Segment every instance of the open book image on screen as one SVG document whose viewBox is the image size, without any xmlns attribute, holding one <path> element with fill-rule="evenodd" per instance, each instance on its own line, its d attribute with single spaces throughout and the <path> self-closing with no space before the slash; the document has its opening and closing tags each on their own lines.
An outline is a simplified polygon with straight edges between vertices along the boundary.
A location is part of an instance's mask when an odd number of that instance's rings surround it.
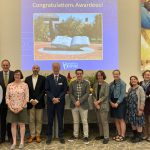
<svg viewBox="0 0 150 150">
<path fill-rule="evenodd" d="M 33 17 L 34 27 L 34 59 L 37 60 L 57 60 L 55 59 L 64 60 L 102 60 L 103 58 L 103 53 L 102 20 L 102 14 L 96 13 L 34 13 Z"/>
</svg>

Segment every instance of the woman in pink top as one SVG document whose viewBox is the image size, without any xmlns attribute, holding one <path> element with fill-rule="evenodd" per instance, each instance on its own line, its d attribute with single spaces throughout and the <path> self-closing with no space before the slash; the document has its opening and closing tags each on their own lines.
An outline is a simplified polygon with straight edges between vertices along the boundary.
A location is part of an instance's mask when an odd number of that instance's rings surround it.
<svg viewBox="0 0 150 150">
<path fill-rule="evenodd" d="M 25 127 L 25 123 L 27 123 L 27 103 L 29 100 L 29 92 L 28 85 L 20 80 L 24 78 L 23 77 L 22 73 L 20 70 L 16 70 L 14 73 L 14 77 L 15 81 L 9 84 L 8 83 L 6 94 L 6 102 L 8 106 L 9 110 L 8 111 L 7 118 L 7 122 L 11 123 L 11 129 L 13 140 L 13 144 L 12 144 L 10 149 L 12 150 L 15 149 L 16 143 L 16 131 L 17 123 L 19 124 L 20 128 L 21 141 L 19 147 L 19 149 L 22 149 L 24 147 L 24 143 Z"/>
</svg>

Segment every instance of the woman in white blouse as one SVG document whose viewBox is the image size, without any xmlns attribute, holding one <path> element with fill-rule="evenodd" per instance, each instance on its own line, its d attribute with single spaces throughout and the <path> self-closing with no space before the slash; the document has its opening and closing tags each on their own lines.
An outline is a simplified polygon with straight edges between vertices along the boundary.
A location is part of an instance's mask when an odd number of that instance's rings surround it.
<svg viewBox="0 0 150 150">
<path fill-rule="evenodd" d="M 0 86 L 0 105 L 2 103 L 3 93 L 3 91 L 1 85 Z"/>
</svg>

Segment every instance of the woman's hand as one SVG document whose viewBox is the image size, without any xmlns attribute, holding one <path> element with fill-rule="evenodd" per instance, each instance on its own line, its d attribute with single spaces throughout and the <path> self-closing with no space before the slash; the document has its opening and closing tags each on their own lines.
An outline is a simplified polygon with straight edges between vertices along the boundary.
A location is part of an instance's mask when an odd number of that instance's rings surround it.
<svg viewBox="0 0 150 150">
<path fill-rule="evenodd" d="M 139 110 L 137 115 L 140 116 L 144 115 L 143 114 L 143 111 Z"/>
<path fill-rule="evenodd" d="M 10 104 L 11 103 L 7 103 L 7 105 L 10 111 L 14 112 L 14 110 Z"/>
<path fill-rule="evenodd" d="M 12 111 L 16 114 L 17 114 L 23 110 L 23 107 L 20 107 L 15 109 Z"/>
<path fill-rule="evenodd" d="M 112 108 L 115 108 L 115 104 L 112 102 L 110 102 Z"/>
<path fill-rule="evenodd" d="M 118 107 L 118 103 L 115 103 L 114 106 L 116 109 Z"/>
<path fill-rule="evenodd" d="M 19 107 L 18 109 L 18 113 L 22 111 L 23 109 L 23 107 Z"/>
</svg>

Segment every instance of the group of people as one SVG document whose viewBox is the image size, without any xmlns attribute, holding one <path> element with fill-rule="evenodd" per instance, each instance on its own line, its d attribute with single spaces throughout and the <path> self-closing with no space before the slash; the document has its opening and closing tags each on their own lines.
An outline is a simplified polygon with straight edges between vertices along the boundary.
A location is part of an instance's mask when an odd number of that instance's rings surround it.
<svg viewBox="0 0 150 150">
<path fill-rule="evenodd" d="M 37 64 L 32 67 L 33 74 L 27 77 L 23 80 L 23 75 L 21 70 L 15 70 L 14 72 L 10 70 L 10 61 L 5 59 L 1 63 L 2 71 L 0 71 L 0 120 L 1 134 L 0 143 L 4 143 L 7 130 L 8 140 L 13 143 L 10 148 L 12 150 L 16 148 L 16 140 L 17 126 L 20 130 L 20 143 L 19 148 L 24 149 L 25 124 L 29 122 L 30 135 L 28 142 L 30 143 L 36 140 L 37 144 L 41 142 L 41 137 L 40 137 L 42 126 L 43 110 L 45 107 L 45 93 L 47 100 L 47 111 L 48 123 L 46 144 L 50 144 L 52 140 L 53 126 L 53 121 L 56 113 L 57 114 L 58 124 L 58 135 L 60 143 L 65 144 L 64 133 L 64 125 L 63 121 L 65 101 L 65 95 L 68 90 L 70 103 L 73 120 L 73 132 L 68 141 L 71 142 L 79 138 L 79 130 L 80 116 L 83 126 L 83 142 L 88 145 L 89 141 L 88 113 L 89 107 L 88 99 L 90 92 L 90 82 L 84 79 L 84 71 L 80 69 L 75 70 L 76 80 L 72 81 L 68 86 L 67 78 L 60 73 L 60 63 L 53 63 L 52 66 L 53 73 L 46 77 L 39 74 L 40 68 Z M 117 131 L 117 134 L 112 139 L 118 142 L 123 142 L 126 138 L 126 124 L 127 122 L 131 124 L 133 132 L 133 136 L 131 140 L 134 143 L 139 142 L 144 139 L 145 140 L 150 141 L 150 70 L 146 70 L 143 74 L 143 80 L 141 83 L 136 76 L 130 76 L 130 89 L 126 93 L 126 84 L 120 77 L 121 74 L 119 70 L 114 70 L 112 74 L 114 79 L 109 85 L 106 81 L 106 75 L 103 70 L 96 71 L 95 82 L 93 86 L 92 98 L 99 129 L 99 136 L 94 139 L 99 140 L 103 139 L 103 144 L 107 144 L 110 138 L 109 133 L 109 122 L 108 117 L 110 112 L 111 117 L 114 118 Z M 143 132 L 145 136 L 141 136 Z"/>
</svg>

